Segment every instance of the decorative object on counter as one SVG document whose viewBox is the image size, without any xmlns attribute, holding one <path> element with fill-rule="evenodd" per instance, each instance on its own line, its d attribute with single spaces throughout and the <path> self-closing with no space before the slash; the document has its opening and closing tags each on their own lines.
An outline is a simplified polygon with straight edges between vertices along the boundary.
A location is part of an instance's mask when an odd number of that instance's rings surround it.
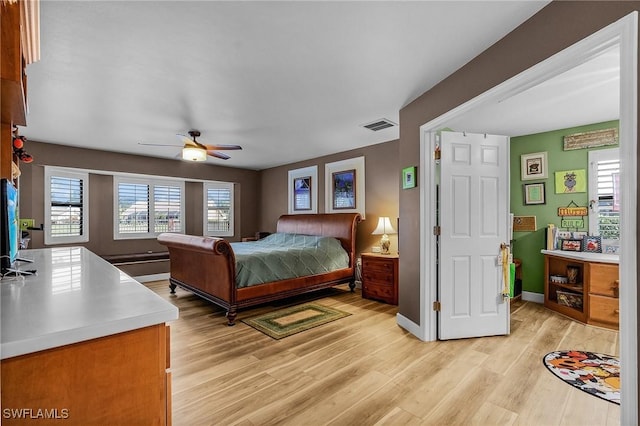
<svg viewBox="0 0 640 426">
<path fill-rule="evenodd" d="M 584 351 L 563 350 L 551 352 L 544 356 L 543 363 L 548 370 L 563 381 L 589 394 L 616 404 L 620 405 L 620 362 L 618 358 L 610 355 Z"/>
<path fill-rule="evenodd" d="M 619 254 L 619 244 L 617 240 L 615 243 L 603 243 L 602 246 L 602 252 L 608 254 Z"/>
<path fill-rule="evenodd" d="M 578 279 L 578 276 L 580 268 L 573 266 L 567 266 L 567 282 L 570 284 L 576 284 Z"/>
<path fill-rule="evenodd" d="M 575 251 L 580 252 L 582 247 L 582 240 L 568 239 L 564 239 L 562 240 L 561 241 L 561 247 L 560 245 L 561 250 L 568 251 Z"/>
<path fill-rule="evenodd" d="M 532 183 L 523 185 L 524 199 L 524 205 L 533 205 L 544 204 L 546 203 L 545 196 L 545 185 L 542 181 L 542 183 Z"/>
<path fill-rule="evenodd" d="M 513 221 L 513 231 L 520 232 L 533 232 L 537 230 L 536 223 L 536 216 L 514 216 Z"/>
<path fill-rule="evenodd" d="M 584 236 L 583 241 L 582 251 L 587 252 L 598 253 L 602 253 L 602 245 L 600 236 Z"/>
<path fill-rule="evenodd" d="M 564 150 L 571 150 L 595 147 L 610 145 L 616 145 L 618 142 L 618 129 L 614 128 L 609 129 L 599 130 L 594 131 L 577 133 L 570 135 L 564 136 Z"/>
<path fill-rule="evenodd" d="M 402 170 L 402 188 L 405 189 L 416 188 L 416 169 L 415 165 L 410 167 L 407 167 Z"/>
<path fill-rule="evenodd" d="M 547 152 L 539 152 L 535 153 L 525 154 L 521 155 L 521 180 L 544 179 L 548 177 L 547 166 Z"/>
<path fill-rule="evenodd" d="M 573 169 L 575 170 L 555 171 L 555 191 L 557 194 L 570 193 L 582 193 L 587 191 L 587 180 L 586 169 Z"/>
<path fill-rule="evenodd" d="M 381 254 L 389 255 L 390 241 L 388 234 L 395 234 L 396 232 L 391 223 L 389 217 L 380 217 L 376 229 L 372 233 L 372 235 L 382 235 L 380 242 Z"/>
</svg>

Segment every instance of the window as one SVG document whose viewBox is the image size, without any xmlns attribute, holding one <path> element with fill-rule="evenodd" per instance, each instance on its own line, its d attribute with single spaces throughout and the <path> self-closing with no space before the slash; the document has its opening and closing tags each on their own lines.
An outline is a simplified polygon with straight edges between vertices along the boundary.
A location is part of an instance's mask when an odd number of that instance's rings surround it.
<svg viewBox="0 0 640 426">
<path fill-rule="evenodd" d="M 204 234 L 208 236 L 234 236 L 234 187 L 233 183 L 215 182 L 209 182 L 204 184 L 204 216 Z"/>
<path fill-rule="evenodd" d="M 619 149 L 606 149 L 589 152 L 590 175 L 589 180 L 590 194 L 589 192 L 590 206 L 589 227 L 591 235 L 598 235 L 607 240 L 619 240 L 620 204 L 619 194 L 620 182 L 620 170 Z"/>
<path fill-rule="evenodd" d="M 68 169 L 45 167 L 45 244 L 49 245 L 53 244 L 80 243 L 89 241 L 88 228 L 88 174 L 84 172 L 79 172 Z"/>
<path fill-rule="evenodd" d="M 161 232 L 184 232 L 184 182 L 180 181 L 114 176 L 115 208 L 114 215 L 116 219 L 114 229 L 114 239 L 145 238 L 154 238 Z"/>
</svg>

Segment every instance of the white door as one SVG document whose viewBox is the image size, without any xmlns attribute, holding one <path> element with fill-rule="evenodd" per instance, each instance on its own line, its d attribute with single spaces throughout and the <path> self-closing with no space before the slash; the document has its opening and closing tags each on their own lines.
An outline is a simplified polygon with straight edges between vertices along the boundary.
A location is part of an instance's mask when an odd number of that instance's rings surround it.
<svg viewBox="0 0 640 426">
<path fill-rule="evenodd" d="M 509 299 L 502 296 L 505 286 L 500 244 L 509 243 L 509 137 L 451 132 L 442 132 L 440 146 L 441 151 L 440 192 L 439 291 L 440 310 L 438 321 L 438 339 L 448 339 L 509 334 Z"/>
</svg>

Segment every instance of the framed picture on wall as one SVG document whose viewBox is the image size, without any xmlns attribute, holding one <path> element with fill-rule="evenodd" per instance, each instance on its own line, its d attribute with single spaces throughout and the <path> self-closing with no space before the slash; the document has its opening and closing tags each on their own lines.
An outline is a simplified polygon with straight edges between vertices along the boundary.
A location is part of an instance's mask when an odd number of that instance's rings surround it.
<svg viewBox="0 0 640 426">
<path fill-rule="evenodd" d="M 297 212 L 300 211 L 311 210 L 312 204 L 312 197 L 312 176 L 306 176 L 294 178 L 293 183 L 294 188 L 293 191 L 293 210 Z"/>
<path fill-rule="evenodd" d="M 288 214 L 314 214 L 318 212 L 318 192 L 317 165 L 288 171 Z"/>
<path fill-rule="evenodd" d="M 568 193 L 582 193 L 587 191 L 587 178 L 586 169 L 578 169 L 574 170 L 555 171 L 555 191 L 557 194 Z"/>
<path fill-rule="evenodd" d="M 538 152 L 536 153 L 525 154 L 521 155 L 521 180 L 525 180 L 544 179 L 548 177 L 547 164 L 547 152 Z"/>
<path fill-rule="evenodd" d="M 325 213 L 360 213 L 364 220 L 365 210 L 365 159 L 363 156 L 325 164 Z"/>
<path fill-rule="evenodd" d="M 405 189 L 416 188 L 416 169 L 415 165 L 410 167 L 407 167 L 402 170 L 402 188 Z"/>
<path fill-rule="evenodd" d="M 351 169 L 332 173 L 332 205 L 334 210 L 353 209 L 356 207 L 356 198 L 357 194 L 356 187 L 356 169 Z"/>
<path fill-rule="evenodd" d="M 546 203 L 545 196 L 545 183 L 532 183 L 528 184 L 524 184 L 524 205 L 533 205 L 544 204 Z"/>
</svg>

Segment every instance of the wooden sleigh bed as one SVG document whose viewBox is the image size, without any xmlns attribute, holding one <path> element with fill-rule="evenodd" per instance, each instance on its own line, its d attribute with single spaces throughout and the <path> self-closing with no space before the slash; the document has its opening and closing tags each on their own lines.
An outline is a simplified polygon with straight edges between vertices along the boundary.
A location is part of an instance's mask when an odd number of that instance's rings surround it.
<svg viewBox="0 0 640 426">
<path fill-rule="evenodd" d="M 238 288 L 236 280 L 236 257 L 232 245 L 227 241 L 221 238 L 166 233 L 158 235 L 158 242 L 168 247 L 170 258 L 170 286 L 172 294 L 178 286 L 193 293 L 226 309 L 227 325 L 234 325 L 238 309 L 276 300 L 349 282 L 352 292 L 355 287 L 355 246 L 356 228 L 361 218 L 358 213 L 338 213 L 336 214 L 318 214 L 282 215 L 277 222 L 277 233 L 332 237 L 338 240 L 348 256 L 348 266 L 328 272 L 294 278 L 280 280 Z"/>
</svg>

